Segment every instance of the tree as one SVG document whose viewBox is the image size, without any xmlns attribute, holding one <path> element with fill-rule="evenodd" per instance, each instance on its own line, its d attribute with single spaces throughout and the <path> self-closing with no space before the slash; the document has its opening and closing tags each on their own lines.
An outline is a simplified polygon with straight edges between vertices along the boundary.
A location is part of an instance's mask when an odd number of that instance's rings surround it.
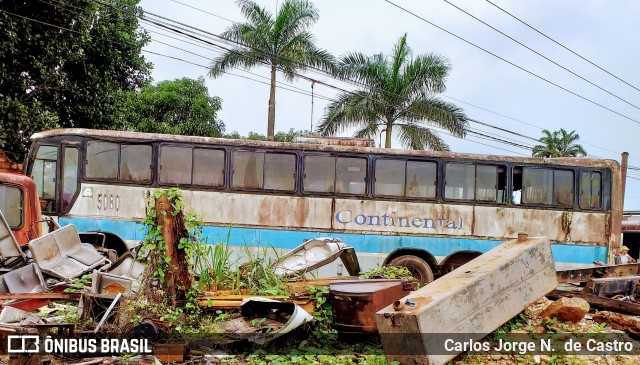
<svg viewBox="0 0 640 365">
<path fill-rule="evenodd" d="M 209 96 L 208 89 L 205 84 L 204 78 L 195 79 L 183 78 L 170 81 L 163 81 L 155 85 L 144 86 L 138 93 L 134 91 L 129 93 L 122 122 L 125 129 L 143 132 L 220 137 L 224 131 L 224 123 L 217 120 L 217 113 L 221 108 L 221 98 Z"/>
<path fill-rule="evenodd" d="M 299 130 L 297 131 L 292 128 L 287 132 L 281 131 L 275 134 L 273 140 L 277 142 L 293 142 L 297 136 L 306 135 L 311 135 L 312 133 L 306 130 Z M 236 131 L 232 132 L 232 133 L 224 135 L 224 138 L 238 139 L 255 140 L 265 141 L 269 139 L 261 134 L 250 131 L 247 137 L 241 135 Z"/>
<path fill-rule="evenodd" d="M 448 150 L 448 146 L 438 135 L 425 125 L 439 126 L 459 137 L 465 136 L 468 123 L 466 115 L 456 106 L 438 99 L 434 94 L 445 91 L 445 79 L 450 69 L 448 62 L 440 56 L 434 54 L 422 55 L 413 58 L 404 34 L 395 46 L 390 57 L 380 54 L 369 56 L 359 53 L 351 53 L 340 59 L 338 66 L 338 73 L 341 77 L 354 79 L 364 85 L 365 90 L 342 93 L 328 105 L 326 113 L 318 127 L 318 132 L 323 135 L 333 135 L 348 128 L 359 127 L 354 136 L 375 139 L 380 132 L 386 131 L 385 147 L 390 149 L 392 133 L 397 130 L 399 139 L 405 147 L 416 149 Z"/>
<path fill-rule="evenodd" d="M 238 0 L 237 3 L 248 22 L 244 23 L 235 23 L 221 35 L 242 45 L 230 50 L 214 60 L 209 75 L 216 78 L 231 68 L 240 66 L 246 69 L 262 64 L 270 66 L 270 95 L 269 99 L 267 136 L 269 140 L 273 140 L 275 127 L 276 72 L 280 70 L 288 81 L 297 78 L 299 71 L 303 71 L 310 67 L 318 67 L 329 70 L 333 68 L 334 59 L 327 51 L 317 48 L 314 43 L 314 36 L 306 30 L 318 20 L 318 12 L 311 3 L 305 0 L 285 0 L 282 4 L 275 17 L 268 11 L 251 0 Z"/>
<path fill-rule="evenodd" d="M 575 131 L 568 132 L 562 128 L 558 131 L 551 132 L 545 129 L 543 131 L 543 136 L 539 140 L 542 144 L 534 146 L 532 150 L 532 156 L 537 157 L 567 157 L 586 156 L 587 153 L 581 145 L 576 143 L 580 137 Z"/>
<path fill-rule="evenodd" d="M 0 116 L 4 127 L 23 134 L 7 133 L 0 135 L 0 144 L 14 160 L 21 161 L 26 151 L 29 135 L 40 130 L 57 127 L 115 128 L 127 90 L 133 90 L 145 84 L 149 78 L 150 65 L 139 52 L 149 39 L 139 28 L 136 16 L 141 10 L 137 6 L 138 0 L 112 0 L 107 4 L 93 0 L 63 0 L 54 2 L 8 1 L 0 2 L 0 27 L 4 30 L 0 42 Z"/>
</svg>

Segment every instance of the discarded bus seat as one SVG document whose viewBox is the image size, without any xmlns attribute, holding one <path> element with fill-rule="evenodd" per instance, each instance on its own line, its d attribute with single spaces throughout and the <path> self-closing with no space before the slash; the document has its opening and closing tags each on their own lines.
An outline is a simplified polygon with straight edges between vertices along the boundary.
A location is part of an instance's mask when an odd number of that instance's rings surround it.
<svg viewBox="0 0 640 365">
<path fill-rule="evenodd" d="M 96 251 L 83 246 L 78 235 L 76 228 L 71 224 L 33 240 L 28 244 L 33 258 L 40 268 L 42 272 L 61 278 L 68 280 L 78 277 L 84 273 L 103 265 L 109 261 Z"/>
<path fill-rule="evenodd" d="M 46 285 L 43 277 L 37 265 L 33 263 L 4 274 L 0 277 L 0 292 L 5 293 L 38 293 L 46 291 Z"/>
<path fill-rule="evenodd" d="M 92 292 L 99 294 L 104 294 L 129 293 L 136 292 L 140 286 L 141 279 L 146 265 L 136 261 L 133 253 L 129 252 L 122 255 L 118 261 L 113 263 L 106 273 L 94 270 L 92 277 Z"/>
<path fill-rule="evenodd" d="M 11 268 L 17 268 L 26 264 L 26 258 L 11 230 L 4 216 L 0 213 L 0 266 Z"/>
</svg>

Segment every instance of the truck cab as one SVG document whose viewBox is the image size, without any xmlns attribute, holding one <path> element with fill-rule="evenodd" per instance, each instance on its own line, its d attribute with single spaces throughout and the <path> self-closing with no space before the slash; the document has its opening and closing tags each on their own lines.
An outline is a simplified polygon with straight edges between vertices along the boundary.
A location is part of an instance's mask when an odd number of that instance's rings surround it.
<svg viewBox="0 0 640 365">
<path fill-rule="evenodd" d="M 41 236 L 42 232 L 40 224 L 42 218 L 39 198 L 35 182 L 30 178 L 22 174 L 10 172 L 0 172 L 0 211 L 2 211 L 15 237 L 19 244 L 24 245 L 33 239 Z"/>
</svg>

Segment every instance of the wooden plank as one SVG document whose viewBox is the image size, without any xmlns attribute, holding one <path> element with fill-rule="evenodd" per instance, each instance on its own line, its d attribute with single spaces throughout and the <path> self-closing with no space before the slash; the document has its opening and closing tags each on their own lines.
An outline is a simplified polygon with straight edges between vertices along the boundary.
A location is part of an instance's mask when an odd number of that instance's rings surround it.
<svg viewBox="0 0 640 365">
<path fill-rule="evenodd" d="M 79 299 L 80 294 L 76 293 L 8 293 L 4 294 L 0 294 L 0 300 L 14 300 L 37 299 Z"/>
<path fill-rule="evenodd" d="M 444 365 L 464 350 L 446 347 L 447 341 L 460 342 L 478 341 L 518 314 L 529 304 L 534 302 L 557 286 L 557 280 L 551 248 L 547 237 L 530 238 L 519 234 L 519 238 L 502 244 L 400 300 L 397 306 L 391 305 L 377 312 L 376 319 L 384 350 L 389 360 L 397 360 L 403 364 Z"/>
<path fill-rule="evenodd" d="M 554 290 L 545 296 L 551 299 L 557 299 L 562 297 L 575 298 L 580 298 L 585 300 L 594 308 L 602 310 L 607 310 L 625 314 L 640 315 L 640 304 L 616 300 L 578 292 L 573 292 L 557 290 Z"/>
</svg>

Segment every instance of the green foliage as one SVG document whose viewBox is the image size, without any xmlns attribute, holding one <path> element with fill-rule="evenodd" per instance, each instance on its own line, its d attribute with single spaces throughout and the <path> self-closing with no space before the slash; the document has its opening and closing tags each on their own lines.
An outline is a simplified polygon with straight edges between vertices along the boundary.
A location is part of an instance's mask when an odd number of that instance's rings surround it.
<svg viewBox="0 0 640 365">
<path fill-rule="evenodd" d="M 551 132 L 545 129 L 543 131 L 543 136 L 539 140 L 541 144 L 533 146 L 532 153 L 532 157 L 569 157 L 586 156 L 587 154 L 582 145 L 577 143 L 580 137 L 575 131 L 568 132 L 562 128 L 558 131 Z"/>
<path fill-rule="evenodd" d="M 280 131 L 274 135 L 274 141 L 279 142 L 293 142 L 297 136 L 307 135 L 311 135 L 315 133 L 305 130 L 295 130 L 292 128 L 287 132 Z M 238 139 L 255 140 L 266 141 L 267 137 L 261 134 L 253 132 L 249 132 L 248 136 L 242 136 L 236 131 L 229 134 L 225 134 L 223 137 L 225 138 Z"/>
<path fill-rule="evenodd" d="M 317 21 L 319 16 L 317 11 L 311 2 L 304 0 L 285 0 L 279 7 L 275 16 L 265 8 L 260 7 L 256 2 L 249 0 L 238 0 L 238 4 L 247 21 L 246 23 L 233 23 L 221 36 L 243 45 L 228 51 L 214 60 L 211 67 L 210 76 L 218 77 L 231 68 L 238 67 L 251 68 L 257 65 L 267 64 L 271 66 L 271 78 L 267 138 L 273 139 L 275 120 L 275 94 L 276 70 L 283 72 L 288 81 L 296 78 L 299 71 L 303 71 L 310 67 L 318 67 L 330 70 L 334 68 L 334 58 L 326 51 L 318 48 L 314 43 L 314 37 L 307 29 Z"/>
<path fill-rule="evenodd" d="M 271 296 L 288 295 L 281 276 L 274 272 L 274 260 L 268 256 L 268 252 L 266 248 L 258 249 L 254 254 L 250 248 L 245 246 L 245 256 L 248 261 L 235 270 L 231 276 L 237 289 L 246 288 L 250 294 Z"/>
<path fill-rule="evenodd" d="M 156 85 L 149 85 L 142 88 L 139 92 L 133 91 L 128 93 L 124 112 L 122 118 L 123 128 L 141 132 L 220 137 L 224 131 L 224 124 L 217 119 L 217 114 L 222 106 L 220 97 L 210 97 L 203 78 L 196 79 L 183 78 L 174 80 L 161 81 Z"/>
<path fill-rule="evenodd" d="M 138 25 L 137 16 L 141 10 L 137 5 L 140 0 L 115 0 L 107 4 L 92 0 L 63 0 L 47 2 L 24 2 L 4 1 L 1 6 L 0 25 L 4 33 L 0 40 L 0 118 L 3 122 L 4 132 L 0 134 L 0 145 L 15 162 L 22 161 L 28 145 L 28 138 L 33 132 L 56 127 L 103 128 L 117 128 L 126 92 L 144 85 L 148 82 L 151 65 L 141 56 L 141 49 L 148 41 L 148 36 Z"/>
<path fill-rule="evenodd" d="M 403 266 L 379 266 L 375 268 L 367 271 L 360 272 L 359 276 L 360 278 L 367 279 L 377 278 L 388 279 L 399 279 L 412 281 L 417 282 L 417 279 L 414 278 L 408 268 Z"/>
<path fill-rule="evenodd" d="M 69 287 L 64 290 L 65 293 L 82 293 L 92 281 L 92 276 L 89 274 L 85 274 L 78 278 L 75 278 L 68 282 Z"/>
<path fill-rule="evenodd" d="M 340 59 L 337 73 L 342 77 L 358 80 L 366 90 L 339 94 L 328 106 L 324 117 L 318 128 L 318 132 L 323 135 L 332 135 L 358 126 L 355 136 L 377 139 L 381 132 L 386 131 L 386 148 L 390 148 L 393 131 L 405 147 L 415 149 L 448 150 L 448 145 L 427 126 L 435 125 L 448 131 L 455 136 L 464 137 L 468 123 L 467 118 L 461 109 L 434 96 L 446 90 L 444 82 L 450 70 L 450 66 L 445 58 L 434 54 L 420 55 L 413 58 L 404 34 L 394 47 L 390 57 L 380 54 L 369 56 L 359 53 L 350 53 Z"/>
</svg>

